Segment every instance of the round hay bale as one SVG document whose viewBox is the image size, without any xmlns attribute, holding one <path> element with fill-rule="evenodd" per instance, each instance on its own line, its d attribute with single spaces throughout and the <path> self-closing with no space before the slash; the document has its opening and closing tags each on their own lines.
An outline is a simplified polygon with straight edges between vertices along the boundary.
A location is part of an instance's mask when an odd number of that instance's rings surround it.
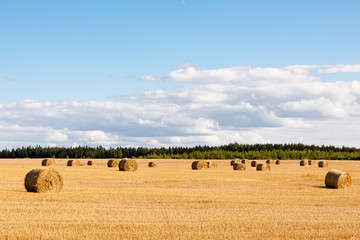
<svg viewBox="0 0 360 240">
<path fill-rule="evenodd" d="M 118 167 L 119 163 L 119 160 L 115 159 L 117 160 L 111 159 L 110 159 L 107 164 L 108 167 Z"/>
<path fill-rule="evenodd" d="M 325 183 L 326 187 L 331 188 L 337 188 L 337 189 L 341 188 L 345 188 L 350 187 L 351 183 L 351 175 L 346 172 L 338 171 L 340 170 L 331 169 L 327 174 L 325 178 Z"/>
<path fill-rule="evenodd" d="M 258 165 L 258 161 L 254 160 L 255 161 L 251 161 L 251 167 L 256 167 Z"/>
<path fill-rule="evenodd" d="M 242 159 L 241 162 L 243 164 L 248 164 L 249 160 L 247 159 Z"/>
<path fill-rule="evenodd" d="M 26 177 L 25 178 L 25 187 L 28 192 L 60 192 L 63 186 L 63 179 L 59 172 L 52 168 L 48 168 L 50 169 L 34 169 L 27 173 Z"/>
<path fill-rule="evenodd" d="M 215 162 L 211 161 L 207 161 L 207 167 L 210 168 L 217 168 L 218 166 L 219 165 Z"/>
<path fill-rule="evenodd" d="M 159 165 L 155 162 L 149 162 L 148 165 L 148 167 L 156 167 Z"/>
<path fill-rule="evenodd" d="M 308 160 L 308 165 L 312 165 L 316 162 L 314 160 Z"/>
<path fill-rule="evenodd" d="M 266 164 L 273 164 L 274 162 L 274 160 L 268 159 L 266 160 Z"/>
<path fill-rule="evenodd" d="M 119 170 L 122 171 L 136 171 L 138 167 L 138 165 L 136 161 L 132 159 L 124 159 L 120 161 L 118 165 L 119 166 Z"/>
<path fill-rule="evenodd" d="M 282 161 L 280 160 L 276 160 L 275 163 L 277 165 L 281 165 L 282 163 Z"/>
<path fill-rule="evenodd" d="M 235 170 L 246 170 L 246 165 L 241 163 L 234 163 L 233 168 Z"/>
<path fill-rule="evenodd" d="M 80 160 L 70 160 L 67 162 L 67 166 L 81 166 L 80 162 L 78 161 Z"/>
<path fill-rule="evenodd" d="M 96 162 L 93 160 L 89 160 L 87 163 L 88 166 L 91 166 L 96 165 Z"/>
<path fill-rule="evenodd" d="M 264 164 L 260 163 L 262 164 L 257 164 L 256 169 L 258 171 L 270 171 L 271 169 L 270 164 Z"/>
<path fill-rule="evenodd" d="M 42 166 L 49 166 L 56 165 L 56 163 L 54 159 L 43 159 L 42 162 Z"/>
<path fill-rule="evenodd" d="M 328 166 L 328 162 L 326 161 L 319 161 L 318 163 L 318 167 L 327 167 Z"/>
<path fill-rule="evenodd" d="M 198 161 L 194 161 L 192 164 L 192 168 L 193 170 L 197 170 L 206 169 L 207 167 L 207 162 L 204 160 L 200 160 Z"/>
<path fill-rule="evenodd" d="M 242 161 L 239 159 L 234 159 L 230 161 L 230 164 L 232 167 L 234 163 Z"/>
<path fill-rule="evenodd" d="M 306 159 L 304 159 L 300 161 L 300 166 L 306 166 L 308 164 L 308 160 Z"/>
</svg>

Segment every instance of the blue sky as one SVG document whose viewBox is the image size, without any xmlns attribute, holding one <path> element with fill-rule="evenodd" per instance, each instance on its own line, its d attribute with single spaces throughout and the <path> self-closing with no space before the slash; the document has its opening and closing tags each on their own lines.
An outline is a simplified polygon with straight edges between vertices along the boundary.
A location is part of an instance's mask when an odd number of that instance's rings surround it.
<svg viewBox="0 0 360 240">
<path fill-rule="evenodd" d="M 212 1 L 206 0 L 112 1 L 0 1 L 0 135 L 0 148 L 22 145 L 96 145 L 115 146 L 119 145 L 140 146 L 195 145 L 201 144 L 216 145 L 234 141 L 247 143 L 268 142 L 278 143 L 301 141 L 308 144 L 326 144 L 360 146 L 352 136 L 344 133 L 343 124 L 357 128 L 358 116 L 349 109 L 357 109 L 359 95 L 357 87 L 360 74 L 360 30 L 360 0 L 338 1 Z M 303 98 L 287 97 L 274 101 L 269 96 L 285 91 L 301 92 L 304 88 Z M 168 109 L 158 113 L 158 117 L 142 115 L 144 106 L 152 110 L 149 114 L 160 109 Z M 79 119 L 86 115 L 88 119 L 81 124 L 70 122 L 62 116 Z M 125 109 L 131 117 L 122 125 L 116 125 L 112 121 L 124 119 Z M 171 109 L 177 109 L 171 118 L 164 120 L 164 116 Z M 331 129 L 336 129 L 335 137 L 323 137 Z M 221 113 L 233 117 L 227 120 L 216 117 Z M 270 93 L 271 86 L 276 86 L 279 79 L 284 82 Z M 205 111 L 187 111 L 194 105 Z M 316 93 L 307 90 L 306 86 L 319 88 Z M 59 118 L 52 116 L 47 108 L 51 107 Z M 252 113 L 235 109 L 242 105 Z M 256 82 L 267 87 L 268 91 L 260 89 Z M 186 123 L 175 121 L 185 115 Z M 215 84 L 217 91 L 207 96 Z M 319 123 L 324 129 L 314 133 Z M 339 110 L 329 114 L 323 110 Z M 240 86 L 240 92 L 230 92 Z M 234 73 L 232 80 L 226 77 Z M 292 131 L 292 136 L 283 135 Z M 301 82 L 295 84 L 294 78 Z M 342 97 L 335 96 L 342 93 Z"/>
</svg>

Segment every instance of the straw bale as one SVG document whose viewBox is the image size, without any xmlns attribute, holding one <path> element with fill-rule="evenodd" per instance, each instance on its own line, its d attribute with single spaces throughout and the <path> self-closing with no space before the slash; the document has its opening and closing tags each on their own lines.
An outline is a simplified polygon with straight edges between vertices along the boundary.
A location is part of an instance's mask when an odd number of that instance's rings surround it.
<svg viewBox="0 0 360 240">
<path fill-rule="evenodd" d="M 193 170 L 197 170 L 206 169 L 207 167 L 207 162 L 204 160 L 198 160 L 200 161 L 196 161 L 192 162 L 192 168 Z"/>
<path fill-rule="evenodd" d="M 242 159 L 241 162 L 243 164 L 248 164 L 249 160 L 247 159 Z"/>
<path fill-rule="evenodd" d="M 148 165 L 148 167 L 156 167 L 159 165 L 155 162 L 149 162 Z"/>
<path fill-rule="evenodd" d="M 351 175 L 346 172 L 338 171 L 340 170 L 331 169 L 327 174 L 325 178 L 325 183 L 326 187 L 331 188 L 337 188 L 337 189 L 341 188 L 345 188 L 350 187 L 351 183 Z"/>
<path fill-rule="evenodd" d="M 138 167 L 138 165 L 136 161 L 132 159 L 124 159 L 120 161 L 118 165 L 119 166 L 119 170 L 122 171 L 136 171 Z"/>
<path fill-rule="evenodd" d="M 281 165 L 282 163 L 282 161 L 280 160 L 276 160 L 275 163 L 277 165 Z"/>
<path fill-rule="evenodd" d="M 212 161 L 207 161 L 207 167 L 210 168 L 217 168 L 218 166 L 218 164 L 216 162 Z"/>
<path fill-rule="evenodd" d="M 89 160 L 87 163 L 88 166 L 91 166 L 96 165 L 96 162 L 93 160 Z"/>
<path fill-rule="evenodd" d="M 273 164 L 274 162 L 274 160 L 268 159 L 266 160 L 266 164 Z"/>
<path fill-rule="evenodd" d="M 256 167 L 258 165 L 258 161 L 254 160 L 255 161 L 251 161 L 251 167 Z"/>
<path fill-rule="evenodd" d="M 308 165 L 312 165 L 316 162 L 314 160 L 308 160 Z"/>
<path fill-rule="evenodd" d="M 56 165 L 56 163 L 54 159 L 43 159 L 42 162 L 42 166 L 49 166 Z"/>
<path fill-rule="evenodd" d="M 108 167 L 118 167 L 119 163 L 119 160 L 117 159 L 110 159 L 107 164 Z"/>
<path fill-rule="evenodd" d="M 48 168 L 50 169 L 34 169 L 27 173 L 26 177 L 25 178 L 25 187 L 28 192 L 60 192 L 63 186 L 63 179 L 59 172 L 52 168 Z"/>
<path fill-rule="evenodd" d="M 239 159 L 234 159 L 230 161 L 230 164 L 232 167 L 234 163 L 242 161 Z"/>
<path fill-rule="evenodd" d="M 328 162 L 326 161 L 319 161 L 318 163 L 318 167 L 323 167 L 321 168 L 326 167 L 328 166 Z"/>
<path fill-rule="evenodd" d="M 256 169 L 258 171 L 270 171 L 271 169 L 270 164 L 265 164 L 259 163 L 261 164 L 257 164 Z"/>
<path fill-rule="evenodd" d="M 300 166 L 304 166 L 308 165 L 308 159 L 304 159 L 300 161 Z"/>
<path fill-rule="evenodd" d="M 81 166 L 80 162 L 78 161 L 80 160 L 70 160 L 67 162 L 67 166 Z"/>
<path fill-rule="evenodd" d="M 246 170 L 246 165 L 242 163 L 234 163 L 233 168 L 235 170 Z"/>
</svg>

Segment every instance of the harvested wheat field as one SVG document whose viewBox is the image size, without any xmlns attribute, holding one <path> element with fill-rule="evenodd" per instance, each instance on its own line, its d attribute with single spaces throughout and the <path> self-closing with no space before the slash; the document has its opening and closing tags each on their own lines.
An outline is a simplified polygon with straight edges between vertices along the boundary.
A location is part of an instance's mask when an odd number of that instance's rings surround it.
<svg viewBox="0 0 360 240">
<path fill-rule="evenodd" d="M 229 239 L 360 239 L 360 162 L 350 161 L 328 161 L 329 167 L 320 168 L 316 165 L 304 167 L 299 167 L 299 161 L 282 161 L 282 165 L 273 165 L 271 171 L 256 171 L 256 168 L 249 168 L 245 171 L 234 171 L 228 160 L 217 160 L 218 168 L 211 168 L 200 171 L 193 171 L 191 167 L 193 160 L 156 160 L 159 164 L 157 168 L 148 168 L 148 160 L 138 160 L 138 169 L 134 172 L 120 171 L 116 168 L 107 168 L 107 159 L 96 159 L 97 165 L 68 168 L 66 159 L 56 159 L 56 166 L 51 166 L 63 176 L 63 186 L 60 193 L 28 193 L 24 186 L 24 180 L 27 173 L 34 168 L 40 168 L 42 159 L 0 159 L 0 239 Z M 351 186 L 345 189 L 331 189 L 325 187 L 325 176 L 330 169 L 336 169 L 349 173 L 352 181 Z"/>
</svg>

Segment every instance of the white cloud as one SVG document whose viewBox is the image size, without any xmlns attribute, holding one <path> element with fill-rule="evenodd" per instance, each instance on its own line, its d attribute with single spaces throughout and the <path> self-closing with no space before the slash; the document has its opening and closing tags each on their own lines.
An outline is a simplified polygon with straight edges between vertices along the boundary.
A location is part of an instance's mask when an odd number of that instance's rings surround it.
<svg viewBox="0 0 360 240">
<path fill-rule="evenodd" d="M 267 142 L 280 143 L 301 141 L 307 144 L 328 144 L 356 146 L 355 132 L 359 132 L 360 108 L 360 84 L 357 80 L 351 81 L 325 82 L 322 78 L 313 74 L 313 72 L 327 72 L 355 71 L 358 65 L 300 65 L 281 68 L 255 68 L 246 66 L 218 69 L 203 70 L 186 63 L 178 69 L 163 76 L 146 76 L 148 80 L 195 82 L 197 83 L 171 90 L 157 90 L 126 96 L 126 101 L 114 102 L 37 101 L 29 100 L 7 104 L 0 104 L 0 145 L 8 147 L 39 144 L 50 146 L 54 144 L 68 146 L 84 145 L 129 146 L 210 145 L 228 144 L 230 142 L 250 143 Z"/>
</svg>

